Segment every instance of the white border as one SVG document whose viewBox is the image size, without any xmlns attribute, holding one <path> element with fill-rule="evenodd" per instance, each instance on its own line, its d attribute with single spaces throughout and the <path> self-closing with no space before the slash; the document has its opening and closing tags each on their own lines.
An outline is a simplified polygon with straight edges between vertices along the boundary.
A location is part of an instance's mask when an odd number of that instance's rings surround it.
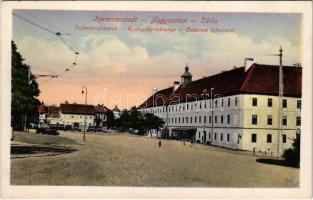
<svg viewBox="0 0 313 200">
<path fill-rule="evenodd" d="M 312 100 L 312 1 L 276 2 L 170 2 L 87 2 L 68 1 L 66 2 L 2 2 L 1 23 L 1 55 L 0 59 L 1 65 L 0 71 L 1 79 L 0 86 L 1 90 L 1 100 L 0 104 L 1 114 L 0 127 L 1 141 L 1 197 L 8 198 L 190 198 L 195 199 L 202 198 L 309 198 L 312 194 Z M 10 144 L 10 105 L 11 97 L 10 92 L 11 74 L 10 67 L 11 51 L 10 44 L 12 33 L 12 9 L 44 9 L 67 10 L 122 10 L 145 11 L 198 11 L 221 12 L 258 12 L 291 13 L 303 13 L 303 44 L 302 48 L 303 56 L 302 64 L 303 68 L 302 99 L 302 112 L 301 155 L 300 188 L 285 189 L 265 188 L 249 189 L 227 188 L 165 188 L 115 187 L 47 186 L 9 186 L 10 164 L 10 158 L 9 154 Z"/>
</svg>

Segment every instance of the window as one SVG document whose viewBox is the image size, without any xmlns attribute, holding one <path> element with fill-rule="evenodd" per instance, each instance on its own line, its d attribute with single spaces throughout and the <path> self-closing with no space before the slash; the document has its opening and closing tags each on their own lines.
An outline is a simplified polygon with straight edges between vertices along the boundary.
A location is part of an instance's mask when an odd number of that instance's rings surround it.
<svg viewBox="0 0 313 200">
<path fill-rule="evenodd" d="M 237 115 L 235 113 L 234 118 L 234 125 L 237 125 Z"/>
<path fill-rule="evenodd" d="M 190 123 L 192 123 L 192 119 L 194 118 L 190 117 Z"/>
<path fill-rule="evenodd" d="M 221 141 L 223 141 L 223 133 L 221 133 L 220 138 Z"/>
<path fill-rule="evenodd" d="M 267 134 L 267 143 L 272 143 L 272 134 Z"/>
<path fill-rule="evenodd" d="M 282 123 L 285 127 L 287 124 L 287 116 L 283 116 Z"/>
<path fill-rule="evenodd" d="M 228 113 L 227 118 L 227 124 L 230 124 L 230 115 Z"/>
<path fill-rule="evenodd" d="M 301 117 L 297 116 L 299 117 L 296 117 L 296 126 L 301 126 Z"/>
<path fill-rule="evenodd" d="M 272 115 L 268 115 L 267 118 L 267 125 L 272 125 Z"/>
<path fill-rule="evenodd" d="M 235 106 L 239 105 L 238 104 L 238 99 L 239 98 L 235 97 Z"/>
<path fill-rule="evenodd" d="M 199 116 L 199 123 L 201 123 L 201 116 Z"/>
<path fill-rule="evenodd" d="M 272 107 L 272 98 L 268 98 L 268 107 Z"/>
<path fill-rule="evenodd" d="M 257 134 L 252 134 L 251 137 L 251 141 L 252 143 L 256 143 L 257 141 Z"/>
<path fill-rule="evenodd" d="M 179 116 L 178 121 L 180 124 L 180 118 Z"/>
<path fill-rule="evenodd" d="M 222 124 L 223 122 L 223 115 L 221 115 L 221 120 L 220 118 Z"/>
<path fill-rule="evenodd" d="M 200 139 L 200 132 L 198 132 L 198 136 Z"/>
<path fill-rule="evenodd" d="M 206 109 L 207 108 L 206 104 L 206 100 L 204 103 L 204 109 Z"/>
<path fill-rule="evenodd" d="M 301 109 L 301 100 L 297 100 L 297 108 L 300 109 Z"/>
<path fill-rule="evenodd" d="M 182 117 L 182 123 L 184 123 L 184 117 Z"/>
<path fill-rule="evenodd" d="M 257 124 L 257 115 L 252 115 L 252 124 L 255 125 Z"/>
<path fill-rule="evenodd" d="M 230 107 L 230 98 L 228 98 L 228 107 Z"/>
<path fill-rule="evenodd" d="M 204 116 L 204 123 L 206 123 L 206 116 Z"/>
<path fill-rule="evenodd" d="M 228 132 L 227 137 L 227 142 L 231 141 L 230 140 L 230 134 Z"/>
<path fill-rule="evenodd" d="M 215 123 L 217 123 L 217 116 L 215 116 Z"/>
<path fill-rule="evenodd" d="M 287 138 L 286 134 L 283 134 L 282 137 L 282 141 L 284 144 L 285 142 L 286 144 Z"/>
<path fill-rule="evenodd" d="M 197 123 L 197 117 L 195 117 L 195 123 Z"/>
<path fill-rule="evenodd" d="M 177 118 L 175 118 L 175 123 L 177 123 Z"/>
<path fill-rule="evenodd" d="M 252 106 L 257 106 L 257 98 L 252 98 Z"/>
<path fill-rule="evenodd" d="M 222 99 L 221 103 L 221 107 L 223 107 L 224 101 L 224 99 Z"/>
<path fill-rule="evenodd" d="M 210 116 L 209 116 L 209 121 L 210 125 L 212 121 L 212 117 Z"/>
<path fill-rule="evenodd" d="M 199 105 L 199 109 L 202 109 L 202 103 L 200 101 Z"/>
<path fill-rule="evenodd" d="M 282 106 L 283 108 L 287 108 L 287 99 L 283 99 Z"/>
<path fill-rule="evenodd" d="M 186 122 L 188 125 L 188 117 L 186 117 Z"/>
<path fill-rule="evenodd" d="M 211 139 L 211 133 L 210 134 L 210 131 L 208 136 L 210 141 Z"/>
<path fill-rule="evenodd" d="M 189 108 L 189 104 L 187 104 L 187 111 Z"/>
<path fill-rule="evenodd" d="M 217 133 L 214 133 L 214 140 L 217 140 Z"/>
</svg>

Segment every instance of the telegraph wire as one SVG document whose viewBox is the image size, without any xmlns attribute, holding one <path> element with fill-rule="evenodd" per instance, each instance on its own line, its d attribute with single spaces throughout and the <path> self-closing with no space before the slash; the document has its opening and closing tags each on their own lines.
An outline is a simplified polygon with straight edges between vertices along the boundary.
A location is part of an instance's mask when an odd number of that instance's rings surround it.
<svg viewBox="0 0 313 200">
<path fill-rule="evenodd" d="M 50 33 L 54 35 L 55 35 L 57 34 L 53 31 L 49 29 L 34 22 L 28 19 L 16 14 L 17 13 L 13 13 L 13 15 L 21 19 L 26 22 L 31 24 L 37 27 Z"/>
<path fill-rule="evenodd" d="M 64 45 L 65 45 L 73 52 L 75 56 L 71 66 L 67 68 L 62 72 L 45 80 L 40 83 L 42 85 L 47 82 L 55 78 L 57 78 L 64 74 L 64 73 L 69 72 L 71 68 L 75 67 L 77 65 L 78 55 L 79 57 L 79 52 L 74 50 L 74 48 L 68 44 L 62 36 L 72 36 L 69 33 L 65 34 L 58 32 L 56 32 L 46 27 L 41 25 L 15 13 L 13 13 L 14 16 L 19 18 L 26 22 L 31 24 L 53 35 L 58 37 Z M 36 17 L 29 13 L 28 14 L 30 15 L 34 17 Z M 43 23 L 47 24 L 49 23 L 45 22 Z M 57 27 L 56 29 L 58 29 Z"/>
<path fill-rule="evenodd" d="M 53 34 L 53 35 L 58 37 L 69 49 L 75 53 L 77 52 L 68 44 L 67 43 L 62 37 L 64 35 L 71 35 L 69 34 L 64 34 L 60 32 L 56 32 L 48 28 L 43 26 L 28 19 L 15 13 L 13 13 L 13 15 L 21 19 L 26 22 L 31 24 L 43 30 L 49 32 L 47 33 Z"/>
<path fill-rule="evenodd" d="M 35 16 L 29 12 L 25 10 L 23 10 L 24 13 L 30 16 L 34 19 L 41 21 L 42 23 L 50 26 L 50 28 L 57 30 L 59 30 L 59 28 L 58 28 L 54 25 L 50 23 L 49 22 L 44 20 L 41 18 L 39 18 Z"/>
</svg>

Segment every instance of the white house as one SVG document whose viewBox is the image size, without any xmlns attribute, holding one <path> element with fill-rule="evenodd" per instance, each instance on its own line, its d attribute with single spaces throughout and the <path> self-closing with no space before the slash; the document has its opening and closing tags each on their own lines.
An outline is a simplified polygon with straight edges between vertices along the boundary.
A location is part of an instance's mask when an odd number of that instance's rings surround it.
<svg viewBox="0 0 313 200">
<path fill-rule="evenodd" d="M 69 127 L 71 129 L 84 130 L 85 121 L 86 119 L 86 130 L 92 126 L 102 128 L 106 127 L 107 116 L 106 114 L 109 109 L 105 107 L 101 106 L 97 106 L 80 104 L 75 104 L 64 103 L 59 105 L 60 107 L 53 106 L 49 106 L 41 105 L 39 108 L 39 116 L 40 122 L 45 122 L 49 124 L 52 124 L 65 127 L 65 128 Z"/>
<path fill-rule="evenodd" d="M 118 109 L 117 105 L 113 108 L 112 112 L 113 110 L 114 118 L 116 119 L 120 118 L 120 114 L 121 112 L 119 108 Z"/>
<path fill-rule="evenodd" d="M 147 99 L 143 104 L 139 106 L 139 110 L 144 113 L 148 112 L 153 113 L 163 119 L 165 123 L 163 131 L 166 130 L 170 137 L 179 138 L 187 138 L 200 143 L 209 143 L 213 145 L 234 149 L 266 152 L 273 155 L 281 155 L 284 149 L 289 148 L 297 134 L 300 134 L 301 120 L 301 92 L 302 68 L 293 66 L 283 66 L 283 82 L 284 87 L 282 101 L 282 109 L 279 109 L 279 66 L 268 65 L 264 65 L 253 63 L 250 68 L 246 70 L 245 67 L 236 68 L 197 80 L 193 81 L 187 65 L 185 71 L 181 78 L 181 85 L 176 80 L 173 87 L 168 88 L 158 91 Z M 279 116 L 281 116 L 281 127 L 279 124 Z"/>
</svg>

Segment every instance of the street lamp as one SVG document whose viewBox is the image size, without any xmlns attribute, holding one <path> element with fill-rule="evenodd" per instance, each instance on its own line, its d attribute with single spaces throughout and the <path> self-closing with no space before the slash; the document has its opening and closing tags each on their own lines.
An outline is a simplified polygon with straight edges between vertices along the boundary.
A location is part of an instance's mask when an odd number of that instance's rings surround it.
<svg viewBox="0 0 313 200">
<path fill-rule="evenodd" d="M 87 108 L 87 88 L 88 87 L 84 86 L 82 88 L 82 94 L 83 96 L 85 92 L 85 106 L 84 111 L 85 115 L 84 120 L 84 128 L 83 137 L 83 141 L 86 142 L 86 135 L 85 137 L 86 131 L 86 122 Z"/>
</svg>

